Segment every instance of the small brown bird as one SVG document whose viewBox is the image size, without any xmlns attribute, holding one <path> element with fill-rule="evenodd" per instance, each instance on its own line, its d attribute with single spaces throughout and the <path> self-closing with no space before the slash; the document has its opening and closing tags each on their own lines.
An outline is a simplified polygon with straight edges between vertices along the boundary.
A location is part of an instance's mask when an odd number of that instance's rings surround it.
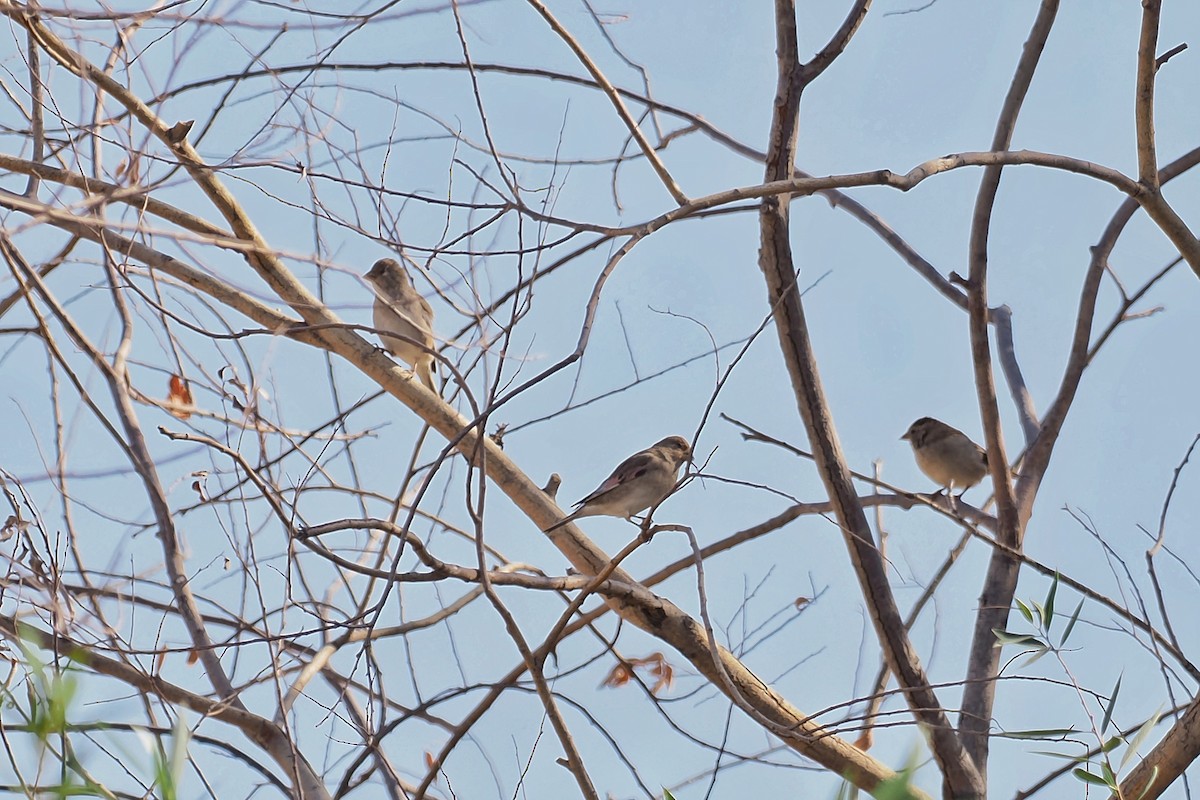
<svg viewBox="0 0 1200 800">
<path fill-rule="evenodd" d="M 430 305 L 416 290 L 407 272 L 402 265 L 392 258 L 384 258 L 377 261 L 365 276 L 374 286 L 376 297 L 373 310 L 373 324 L 384 348 L 390 353 L 410 365 L 419 379 L 431 390 L 436 391 L 432 375 L 434 338 L 432 332 L 433 311 Z"/>
<path fill-rule="evenodd" d="M 617 516 L 632 521 L 633 515 L 658 504 L 674 489 L 679 468 L 693 457 L 688 440 L 678 435 L 663 439 L 651 447 L 637 453 L 623 461 L 601 485 L 576 504 L 576 510 L 546 530 L 547 533 L 567 523 L 582 517 L 598 515 Z"/>
<path fill-rule="evenodd" d="M 985 450 L 959 430 L 936 419 L 924 417 L 915 421 L 901 438 L 910 442 L 917 465 L 923 473 L 949 491 L 957 487 L 962 489 L 960 495 L 981 481 L 988 471 L 987 457 Z"/>
</svg>

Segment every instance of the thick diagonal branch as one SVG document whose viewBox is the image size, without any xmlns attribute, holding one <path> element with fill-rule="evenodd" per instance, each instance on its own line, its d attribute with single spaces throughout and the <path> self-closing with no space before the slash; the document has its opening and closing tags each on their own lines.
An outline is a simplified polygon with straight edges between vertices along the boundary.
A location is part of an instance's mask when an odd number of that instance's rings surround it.
<svg viewBox="0 0 1200 800">
<path fill-rule="evenodd" d="M 1142 800 L 1155 800 L 1200 757 L 1200 696 L 1197 696 L 1159 742 L 1120 784 L 1120 798 L 1138 798 Z"/>
</svg>

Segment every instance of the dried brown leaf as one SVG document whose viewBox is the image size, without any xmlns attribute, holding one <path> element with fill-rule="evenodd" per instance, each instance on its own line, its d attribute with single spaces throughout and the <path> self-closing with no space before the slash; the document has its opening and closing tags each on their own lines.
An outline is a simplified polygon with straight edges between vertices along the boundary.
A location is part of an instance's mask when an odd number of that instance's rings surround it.
<svg viewBox="0 0 1200 800">
<path fill-rule="evenodd" d="M 169 392 L 167 400 L 167 410 L 174 416 L 182 420 L 189 419 L 194 408 L 192 395 L 186 381 L 178 375 L 172 375 L 169 382 Z"/>
<path fill-rule="evenodd" d="M 623 686 L 631 680 L 633 676 L 632 667 L 623 662 L 618 662 L 612 669 L 600 686 L 610 688 L 618 688 Z"/>
</svg>

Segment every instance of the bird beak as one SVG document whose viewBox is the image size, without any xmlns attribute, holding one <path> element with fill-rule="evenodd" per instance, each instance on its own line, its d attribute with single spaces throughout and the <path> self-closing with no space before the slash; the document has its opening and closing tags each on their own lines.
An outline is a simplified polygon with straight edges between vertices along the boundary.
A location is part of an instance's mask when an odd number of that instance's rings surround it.
<svg viewBox="0 0 1200 800">
<path fill-rule="evenodd" d="M 898 438 L 901 440 L 908 440 L 909 438 L 909 434 L 907 433 Z"/>
</svg>

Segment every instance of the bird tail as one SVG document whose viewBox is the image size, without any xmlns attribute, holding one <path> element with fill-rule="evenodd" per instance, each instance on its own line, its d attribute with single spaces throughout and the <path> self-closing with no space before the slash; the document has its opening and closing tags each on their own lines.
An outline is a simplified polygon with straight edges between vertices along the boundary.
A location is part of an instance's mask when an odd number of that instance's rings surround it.
<svg viewBox="0 0 1200 800">
<path fill-rule="evenodd" d="M 414 370 L 416 372 L 418 379 L 432 391 L 438 393 L 432 373 L 432 359 L 424 359 L 418 362 Z"/>
<path fill-rule="evenodd" d="M 545 533 L 549 533 L 566 524 L 574 521 L 579 516 L 577 512 L 568 515 L 561 520 L 542 531 Z"/>
</svg>

